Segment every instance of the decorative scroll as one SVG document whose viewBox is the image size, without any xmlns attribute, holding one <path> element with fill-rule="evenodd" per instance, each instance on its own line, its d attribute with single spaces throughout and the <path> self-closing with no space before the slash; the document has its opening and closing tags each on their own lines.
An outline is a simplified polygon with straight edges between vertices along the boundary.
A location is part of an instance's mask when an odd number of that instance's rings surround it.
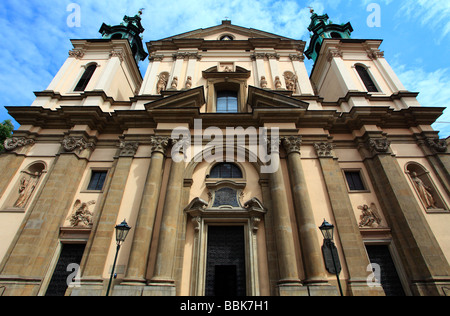
<svg viewBox="0 0 450 316">
<path fill-rule="evenodd" d="M 93 150 L 95 146 L 93 142 L 87 142 L 81 137 L 65 137 L 62 143 L 64 150 L 67 152 L 72 152 L 76 150 L 76 148 L 80 154 L 83 150 L 84 150 L 89 148 Z"/>
<path fill-rule="evenodd" d="M 24 137 L 18 138 L 12 137 L 14 138 L 9 138 L 4 141 L 4 147 L 7 151 L 11 151 L 19 147 L 21 147 L 34 144 L 34 140 L 25 138 Z"/>
</svg>

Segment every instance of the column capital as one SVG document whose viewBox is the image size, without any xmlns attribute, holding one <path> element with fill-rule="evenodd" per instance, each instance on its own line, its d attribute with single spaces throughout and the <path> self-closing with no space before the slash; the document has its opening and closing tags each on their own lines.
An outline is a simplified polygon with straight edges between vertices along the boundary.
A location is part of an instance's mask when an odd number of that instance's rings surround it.
<svg viewBox="0 0 450 316">
<path fill-rule="evenodd" d="M 151 151 L 152 153 L 157 152 L 161 152 L 159 153 L 165 154 L 166 151 L 169 145 L 170 138 L 169 137 L 155 136 L 151 136 L 150 139 L 151 146 Z"/>
<path fill-rule="evenodd" d="M 139 142 L 133 141 L 120 141 L 120 146 L 119 144 L 120 150 L 120 152 L 119 156 L 122 157 L 134 157 L 139 147 Z"/>
<path fill-rule="evenodd" d="M 282 140 L 282 144 L 288 155 L 292 153 L 297 153 L 301 154 L 300 149 L 301 149 L 302 141 L 302 137 L 297 135 L 298 136 L 293 136 L 283 137 Z"/>
<path fill-rule="evenodd" d="M 333 145 L 332 143 L 324 142 L 319 142 L 321 143 L 316 143 L 315 142 L 314 147 L 319 158 L 333 158 L 333 152 L 332 154 L 333 149 Z"/>
<path fill-rule="evenodd" d="M 426 137 L 425 140 L 425 142 L 428 146 L 433 151 L 437 153 L 446 153 L 448 145 L 445 139 L 433 138 Z"/>
<path fill-rule="evenodd" d="M 391 143 L 390 141 L 389 141 L 385 138 L 368 138 L 366 142 L 366 146 L 372 154 L 389 154 L 389 147 Z"/>
</svg>

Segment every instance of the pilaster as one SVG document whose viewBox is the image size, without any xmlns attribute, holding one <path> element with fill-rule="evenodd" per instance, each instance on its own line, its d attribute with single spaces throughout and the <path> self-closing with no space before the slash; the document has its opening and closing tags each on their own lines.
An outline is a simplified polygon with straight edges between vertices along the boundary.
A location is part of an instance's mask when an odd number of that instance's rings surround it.
<svg viewBox="0 0 450 316">
<path fill-rule="evenodd" d="M 172 160 L 165 199 L 162 217 L 158 247 L 155 268 L 149 285 L 144 292 L 149 296 L 168 295 L 172 296 L 176 295 L 176 282 L 174 274 L 176 255 L 176 246 L 179 219 L 179 215 L 182 214 L 181 207 L 181 199 L 183 188 L 183 178 L 185 167 L 184 154 L 180 152 L 172 152 Z M 172 145 L 176 146 L 178 142 L 185 140 L 176 140 L 172 139 Z"/>
<path fill-rule="evenodd" d="M 385 214 L 392 231 L 393 240 L 409 279 L 411 288 L 414 295 L 443 295 L 442 287 L 450 285 L 450 267 L 414 195 L 403 172 L 389 149 L 390 142 L 382 135 L 374 134 L 366 134 L 359 142 L 359 150 L 364 159 L 365 166 L 371 177 L 378 198 L 384 209 L 388 210 Z"/>
<path fill-rule="evenodd" d="M 346 184 L 340 167 L 337 160 L 334 156 L 333 147 L 332 143 L 324 142 L 314 144 L 317 153 L 334 217 L 335 224 L 343 255 L 340 259 L 344 261 L 348 271 L 347 292 L 352 295 L 359 296 L 380 295 L 384 294 L 380 287 L 369 288 L 366 281 L 368 275 L 366 270 L 369 263 L 365 248 L 353 210 L 352 204 L 348 195 Z"/>
<path fill-rule="evenodd" d="M 283 138 L 282 142 L 288 156 L 288 167 L 290 179 L 292 194 L 294 201 L 295 211 L 299 232 L 302 255 L 306 277 L 303 283 L 309 286 L 328 285 L 328 282 L 319 243 L 317 236 L 317 227 L 314 220 L 314 213 L 312 207 L 304 173 L 301 162 L 301 155 L 300 150 L 302 142 L 301 136 L 291 136 Z"/>
<path fill-rule="evenodd" d="M 306 289 L 302 285 L 299 278 L 294 241 L 293 232 L 289 210 L 287 196 L 282 169 L 280 164 L 279 147 L 280 144 L 278 139 L 278 143 L 274 143 L 270 144 L 272 160 L 277 159 L 279 168 L 274 172 L 270 173 L 270 185 L 272 200 L 274 208 L 273 224 L 278 256 L 279 278 L 277 285 L 278 295 L 283 296 L 291 296 L 304 295 Z M 277 165 L 277 162 L 273 162 L 271 163 Z"/>
<path fill-rule="evenodd" d="M 118 151 L 119 155 L 116 157 L 111 174 L 111 184 L 105 198 L 105 201 L 101 210 L 99 210 L 97 219 L 94 221 L 98 223 L 94 228 L 86 248 L 86 253 L 89 254 L 82 268 L 82 272 L 81 287 L 73 290 L 72 295 L 101 295 L 103 290 L 103 273 L 107 262 L 106 262 L 111 243 L 114 238 L 114 228 L 118 221 L 118 214 L 122 201 L 123 195 L 133 160 L 139 144 L 135 142 L 127 142 L 121 141 Z"/>
<path fill-rule="evenodd" d="M 59 236 L 59 228 L 66 219 L 67 213 L 75 194 L 91 153 L 95 147 L 95 142 L 83 136 L 65 136 L 60 153 L 50 171 L 46 182 L 32 209 L 30 209 L 26 222 L 21 227 L 18 233 L 18 237 L 11 249 L 10 253 L 6 256 L 0 277 L 0 285 L 5 285 L 7 289 L 7 295 L 37 295 L 58 244 Z"/>
<path fill-rule="evenodd" d="M 151 160 L 143 195 L 133 238 L 133 241 L 126 275 L 122 284 L 125 285 L 131 285 L 135 284 L 146 285 L 147 266 L 149 257 L 150 247 L 159 199 L 163 174 L 163 168 L 165 157 L 165 152 L 169 143 L 169 138 L 165 137 L 151 136 L 152 151 Z"/>
</svg>

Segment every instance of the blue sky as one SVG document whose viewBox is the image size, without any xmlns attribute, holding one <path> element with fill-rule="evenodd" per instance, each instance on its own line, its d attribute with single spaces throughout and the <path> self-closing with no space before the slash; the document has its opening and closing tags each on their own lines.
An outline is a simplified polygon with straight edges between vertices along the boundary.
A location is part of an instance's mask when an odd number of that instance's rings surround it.
<svg viewBox="0 0 450 316">
<path fill-rule="evenodd" d="M 384 39 L 381 49 L 385 52 L 385 57 L 408 90 L 420 93 L 418 99 L 423 106 L 450 107 L 450 2 L 446 0 L 344 0 L 207 0 L 197 1 L 189 0 L 153 1 L 135 0 L 112 1 L 108 0 L 58 0 L 24 0 L 2 0 L 0 4 L 0 27 L 2 34 L 0 45 L 0 122 L 10 118 L 3 106 L 29 106 L 35 98 L 33 91 L 42 91 L 46 88 L 66 59 L 71 48 L 70 39 L 100 38 L 98 31 L 103 22 L 114 25 L 120 23 L 124 15 L 135 15 L 140 8 L 146 8 L 143 15 L 144 41 L 156 40 L 192 30 L 218 25 L 226 17 L 236 25 L 257 29 L 309 42 L 308 26 L 310 21 L 309 7 L 313 7 L 318 14 L 327 13 L 334 23 L 351 22 L 354 29 L 352 38 Z M 450 112 L 449 108 L 433 127 L 440 132 L 442 138 L 450 137 Z M 369 27 L 367 19 L 372 12 L 366 10 L 372 3 L 380 6 L 381 27 Z M 66 22 L 72 11 L 66 10 L 72 2 L 80 6 L 80 27 L 72 27 Z M 145 73 L 148 61 L 140 63 L 141 73 Z M 312 61 L 306 61 L 308 72 L 312 67 Z"/>
</svg>

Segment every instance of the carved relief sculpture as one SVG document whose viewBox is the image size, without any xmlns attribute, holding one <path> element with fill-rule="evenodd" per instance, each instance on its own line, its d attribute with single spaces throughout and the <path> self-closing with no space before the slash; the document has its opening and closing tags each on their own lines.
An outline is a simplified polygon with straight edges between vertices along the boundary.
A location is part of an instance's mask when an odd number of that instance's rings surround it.
<svg viewBox="0 0 450 316">
<path fill-rule="evenodd" d="M 362 213 L 360 217 L 361 220 L 359 224 L 359 227 L 380 227 L 381 225 L 382 220 L 378 212 L 375 204 L 373 203 L 372 202 L 370 208 L 368 205 L 358 206 L 358 210 L 359 208 L 362 212 Z"/>
<path fill-rule="evenodd" d="M 41 173 L 36 172 L 36 173 L 25 176 L 20 180 L 19 189 L 19 196 L 17 200 L 14 205 L 14 207 L 21 208 L 25 208 L 37 185 L 39 181 L 41 174 Z"/>
<path fill-rule="evenodd" d="M 27 139 L 23 137 L 22 138 L 18 138 L 12 137 L 13 138 L 9 138 L 4 141 L 4 147 L 7 151 L 11 151 L 19 147 L 21 147 L 34 144 L 34 140 L 30 139 Z"/>
<path fill-rule="evenodd" d="M 94 149 L 94 147 L 95 147 L 93 142 L 87 142 L 81 137 L 66 137 L 62 142 L 65 151 L 68 152 L 74 152 L 77 148 L 79 153 L 88 148 Z"/>
<path fill-rule="evenodd" d="M 289 72 L 285 72 L 284 75 L 286 85 L 286 89 L 295 93 L 297 92 L 297 87 L 298 77 L 294 74 L 293 73 L 288 71 Z"/>
<path fill-rule="evenodd" d="M 427 186 L 426 186 L 424 182 L 419 178 L 416 172 L 411 173 L 411 178 L 418 193 L 420 198 L 428 210 L 429 209 L 436 209 L 438 208 L 432 194 L 433 189 Z"/>
<path fill-rule="evenodd" d="M 159 78 L 157 85 L 157 94 L 161 94 L 162 91 L 166 90 L 167 85 L 168 81 L 168 78 L 167 73 L 162 73 L 158 76 Z"/>
<path fill-rule="evenodd" d="M 73 208 L 73 212 L 69 219 L 72 227 L 88 227 L 92 226 L 93 222 L 93 213 L 89 211 L 89 206 L 94 204 L 97 202 L 95 201 L 90 201 L 86 203 L 82 203 L 78 198 L 75 203 Z"/>
</svg>

